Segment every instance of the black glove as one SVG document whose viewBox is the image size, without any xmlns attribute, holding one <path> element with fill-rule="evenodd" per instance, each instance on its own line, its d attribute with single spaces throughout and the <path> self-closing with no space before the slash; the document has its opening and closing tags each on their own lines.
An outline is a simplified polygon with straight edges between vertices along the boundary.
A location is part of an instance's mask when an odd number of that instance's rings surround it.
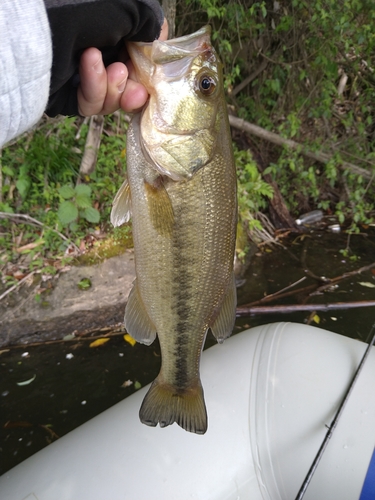
<svg viewBox="0 0 375 500">
<path fill-rule="evenodd" d="M 79 82 L 78 68 L 81 55 L 84 50 L 90 47 L 95 47 L 101 50 L 105 67 L 119 59 L 120 53 L 124 45 L 124 40 L 150 42 L 159 37 L 163 20 L 163 13 L 157 0 L 44 0 L 52 33 L 53 53 L 53 60 L 50 91 L 50 96 L 46 111 L 50 117 L 58 114 L 71 115 L 78 115 L 77 89 Z"/>
</svg>

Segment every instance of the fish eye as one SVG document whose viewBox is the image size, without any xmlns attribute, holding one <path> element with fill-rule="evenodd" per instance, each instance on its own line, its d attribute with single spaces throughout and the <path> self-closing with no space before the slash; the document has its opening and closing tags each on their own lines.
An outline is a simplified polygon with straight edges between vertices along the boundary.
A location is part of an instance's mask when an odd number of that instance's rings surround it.
<svg viewBox="0 0 375 500">
<path fill-rule="evenodd" d="M 217 86 L 217 84 L 216 80 L 212 76 L 205 74 L 204 74 L 200 76 L 198 83 L 199 91 L 205 96 L 209 96 L 213 94 Z"/>
</svg>

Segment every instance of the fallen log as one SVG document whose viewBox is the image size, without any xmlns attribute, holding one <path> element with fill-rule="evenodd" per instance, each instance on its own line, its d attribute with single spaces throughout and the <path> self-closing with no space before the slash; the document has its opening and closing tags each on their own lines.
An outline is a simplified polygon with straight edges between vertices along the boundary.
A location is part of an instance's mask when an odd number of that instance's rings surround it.
<svg viewBox="0 0 375 500">
<path fill-rule="evenodd" d="M 341 281 L 348 278 L 365 272 L 375 267 L 375 262 L 357 269 L 332 278 L 325 278 L 326 282 L 322 285 L 316 283 L 305 287 L 292 290 L 289 290 L 307 278 L 305 276 L 295 282 L 280 290 L 272 294 L 267 295 L 256 301 L 242 305 L 242 308 L 246 308 L 248 309 L 263 303 L 268 302 L 293 295 L 302 294 L 308 294 L 309 297 L 320 294 Z M 322 281 L 322 277 L 317 277 L 321 283 Z"/>
<path fill-rule="evenodd" d="M 306 311 L 326 311 L 342 309 L 348 309 L 364 307 L 375 307 L 375 300 L 370 301 L 339 302 L 336 303 L 322 304 L 298 304 L 284 305 L 264 306 L 242 307 L 238 307 L 236 311 L 236 317 L 244 317 L 259 314 L 286 313 Z"/>
<path fill-rule="evenodd" d="M 232 127 L 254 135 L 280 146 L 286 146 L 294 150 L 300 151 L 305 156 L 322 163 L 327 163 L 332 159 L 332 155 L 321 152 L 315 152 L 308 150 L 305 146 L 290 139 L 286 139 L 275 133 L 239 118 L 231 115 L 229 115 L 229 122 Z M 354 164 L 340 160 L 340 167 L 343 169 L 347 169 L 357 175 L 359 175 L 368 180 L 372 178 L 373 173 Z"/>
</svg>

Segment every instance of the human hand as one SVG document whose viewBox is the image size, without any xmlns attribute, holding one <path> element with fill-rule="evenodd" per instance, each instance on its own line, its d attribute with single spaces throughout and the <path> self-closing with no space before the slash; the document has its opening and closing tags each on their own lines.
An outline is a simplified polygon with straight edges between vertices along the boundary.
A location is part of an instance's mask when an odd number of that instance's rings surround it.
<svg viewBox="0 0 375 500">
<path fill-rule="evenodd" d="M 129 65 L 125 65 L 123 57 L 125 45 L 125 41 L 138 41 L 151 42 L 159 36 L 163 20 L 163 14 L 158 0 L 66 0 L 62 1 L 44 0 L 52 35 L 53 55 L 49 101 L 45 112 L 50 116 L 56 116 L 57 114 L 74 115 L 80 112 L 85 114 L 108 113 L 121 106 L 123 101 L 130 103 L 124 108 L 129 110 L 143 103 L 147 97 L 141 89 L 130 82 L 132 73 Z M 124 91 L 119 94 L 118 85 L 125 83 Z M 79 78 L 83 78 L 82 85 Z M 78 106 L 78 96 L 80 101 Z"/>
<path fill-rule="evenodd" d="M 77 91 L 78 105 L 79 114 L 83 116 L 90 116 L 96 114 L 107 114 L 112 113 L 120 108 L 126 112 L 132 112 L 142 107 L 148 99 L 148 94 L 144 86 L 135 81 L 134 71 L 131 62 L 127 61 L 126 63 L 118 62 L 113 63 L 106 68 L 104 65 L 101 51 L 95 48 L 88 48 L 83 53 L 81 57 L 79 70 L 80 78 L 80 84 Z M 163 41 L 168 39 L 168 25 L 165 19 L 159 38 Z"/>
</svg>

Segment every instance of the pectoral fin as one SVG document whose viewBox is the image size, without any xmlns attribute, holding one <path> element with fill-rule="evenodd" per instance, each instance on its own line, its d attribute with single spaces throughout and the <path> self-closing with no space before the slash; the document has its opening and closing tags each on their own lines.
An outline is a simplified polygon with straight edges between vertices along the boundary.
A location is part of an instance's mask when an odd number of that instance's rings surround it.
<svg viewBox="0 0 375 500">
<path fill-rule="evenodd" d="M 174 213 L 170 198 L 164 184 L 163 180 L 160 176 L 153 186 L 145 181 L 145 190 L 148 204 L 149 216 L 152 223 L 156 231 L 163 236 L 171 236 L 174 224 Z"/>
<path fill-rule="evenodd" d="M 217 317 L 211 326 L 211 330 L 213 334 L 219 343 L 222 343 L 225 339 L 231 335 L 234 326 L 236 315 L 236 308 L 237 298 L 234 274 L 228 288 L 228 291 L 223 303 L 220 311 Z"/>
<path fill-rule="evenodd" d="M 129 221 L 131 216 L 131 204 L 130 189 L 129 184 L 127 179 L 126 179 L 115 196 L 110 217 L 110 221 L 115 228 Z"/>
<path fill-rule="evenodd" d="M 139 292 L 136 280 L 135 282 L 129 296 L 125 311 L 125 316 L 124 320 L 126 329 L 131 336 L 137 341 L 144 344 L 149 345 L 155 340 L 156 334 L 156 328 L 149 317 Z"/>
</svg>

